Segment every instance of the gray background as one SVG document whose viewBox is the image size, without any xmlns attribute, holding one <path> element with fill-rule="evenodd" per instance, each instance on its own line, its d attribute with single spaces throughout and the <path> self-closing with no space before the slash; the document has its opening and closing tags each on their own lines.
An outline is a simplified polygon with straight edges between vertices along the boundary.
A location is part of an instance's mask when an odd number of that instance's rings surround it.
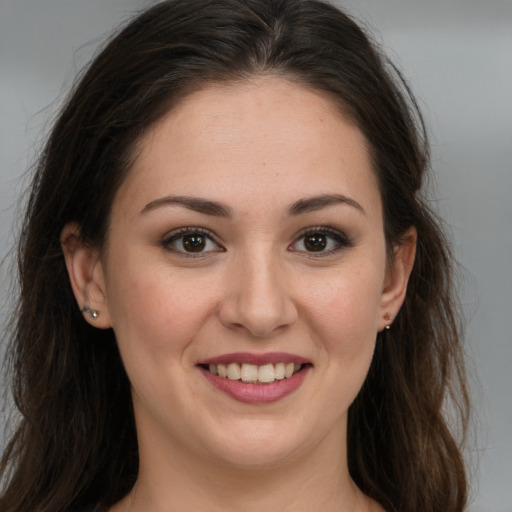
<svg viewBox="0 0 512 512">
<path fill-rule="evenodd" d="M 469 321 L 467 335 L 471 364 L 476 370 L 472 380 L 476 405 L 476 438 L 468 455 L 473 473 L 472 512 L 512 512 L 512 345 L 509 325 L 512 311 L 512 0 L 348 0 L 340 3 L 368 24 L 410 81 L 423 109 L 432 134 L 434 166 L 437 174 L 436 204 L 450 226 L 457 254 L 464 268 L 462 290 Z M 19 197 L 25 182 L 24 174 L 34 159 L 64 92 L 111 28 L 135 11 L 153 2 L 146 0 L 0 0 L 0 258 L 6 256 L 13 239 L 13 221 Z M 0 295 L 2 307 L 9 301 L 7 268 L 4 264 L 1 269 Z M 0 313 L 0 321 L 6 318 L 4 308 Z"/>
</svg>

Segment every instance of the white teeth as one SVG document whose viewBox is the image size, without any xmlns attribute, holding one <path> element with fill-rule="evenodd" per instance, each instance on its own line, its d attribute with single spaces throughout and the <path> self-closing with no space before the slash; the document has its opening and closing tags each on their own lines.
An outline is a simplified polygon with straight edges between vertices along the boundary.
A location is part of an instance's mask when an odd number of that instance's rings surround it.
<svg viewBox="0 0 512 512">
<path fill-rule="evenodd" d="M 225 365 L 223 364 L 218 364 L 217 367 L 218 375 L 222 377 L 227 377 L 227 369 Z"/>
<path fill-rule="evenodd" d="M 302 364 L 290 363 L 267 364 L 259 366 L 246 363 L 241 364 L 236 363 L 222 364 L 212 364 L 208 365 L 209 371 L 213 374 L 224 378 L 228 378 L 232 380 L 241 380 L 248 383 L 271 383 L 276 380 L 280 380 L 291 377 L 302 368 Z"/>
<path fill-rule="evenodd" d="M 265 364 L 267 365 L 260 366 L 258 369 L 258 381 L 260 382 L 267 383 L 274 382 L 275 378 L 275 374 L 274 365 L 272 364 Z"/>
<path fill-rule="evenodd" d="M 227 368 L 227 377 L 232 380 L 239 380 L 241 376 L 241 374 L 240 365 L 236 363 L 230 363 Z"/>
<path fill-rule="evenodd" d="M 256 382 L 258 379 L 258 367 L 255 365 L 250 364 L 246 364 L 244 363 L 241 367 L 241 380 L 245 382 Z"/>
<path fill-rule="evenodd" d="M 275 366 L 275 379 L 277 380 L 281 380 L 285 378 L 285 364 L 283 363 L 277 363 Z"/>
</svg>

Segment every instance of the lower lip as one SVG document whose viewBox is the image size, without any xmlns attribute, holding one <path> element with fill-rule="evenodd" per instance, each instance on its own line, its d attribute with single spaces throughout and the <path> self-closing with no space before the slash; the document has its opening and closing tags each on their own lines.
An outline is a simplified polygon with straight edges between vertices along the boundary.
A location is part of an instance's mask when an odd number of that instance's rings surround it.
<svg viewBox="0 0 512 512">
<path fill-rule="evenodd" d="M 296 390 L 302 383 L 311 366 L 305 366 L 298 372 L 291 377 L 280 380 L 267 384 L 254 384 L 248 383 L 238 380 L 232 380 L 226 377 L 220 377 L 199 366 L 203 374 L 213 386 L 235 400 L 246 403 L 253 404 L 259 404 L 275 402 L 284 398 Z"/>
</svg>

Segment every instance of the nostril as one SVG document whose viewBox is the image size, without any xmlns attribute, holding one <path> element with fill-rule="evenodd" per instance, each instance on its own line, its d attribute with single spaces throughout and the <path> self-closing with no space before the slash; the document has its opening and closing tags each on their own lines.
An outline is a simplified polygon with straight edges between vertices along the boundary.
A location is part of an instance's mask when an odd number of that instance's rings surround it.
<svg viewBox="0 0 512 512">
<path fill-rule="evenodd" d="M 230 269 L 231 278 L 219 305 L 218 313 L 220 320 L 223 325 L 232 329 L 244 330 L 250 332 L 253 337 L 261 338 L 270 336 L 294 322 L 298 315 L 295 305 L 290 296 L 289 287 L 284 285 L 282 274 L 278 271 L 278 267 L 267 254 L 251 254 L 244 258 L 239 258 L 239 267 Z"/>
</svg>

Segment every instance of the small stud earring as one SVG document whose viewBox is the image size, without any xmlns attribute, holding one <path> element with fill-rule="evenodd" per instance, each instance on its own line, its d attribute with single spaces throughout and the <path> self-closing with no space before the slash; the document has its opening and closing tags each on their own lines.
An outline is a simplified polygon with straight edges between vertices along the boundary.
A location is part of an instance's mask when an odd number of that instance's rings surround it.
<svg viewBox="0 0 512 512">
<path fill-rule="evenodd" d="M 92 319 L 96 319 L 99 315 L 99 312 L 96 310 L 89 308 L 91 307 L 85 306 L 81 309 L 82 314 L 83 313 L 87 313 Z"/>
<path fill-rule="evenodd" d="M 389 322 L 391 319 L 391 315 L 390 313 L 386 313 L 384 316 L 384 319 Z M 387 324 L 385 327 L 386 330 L 389 330 L 391 326 L 390 324 Z"/>
</svg>

